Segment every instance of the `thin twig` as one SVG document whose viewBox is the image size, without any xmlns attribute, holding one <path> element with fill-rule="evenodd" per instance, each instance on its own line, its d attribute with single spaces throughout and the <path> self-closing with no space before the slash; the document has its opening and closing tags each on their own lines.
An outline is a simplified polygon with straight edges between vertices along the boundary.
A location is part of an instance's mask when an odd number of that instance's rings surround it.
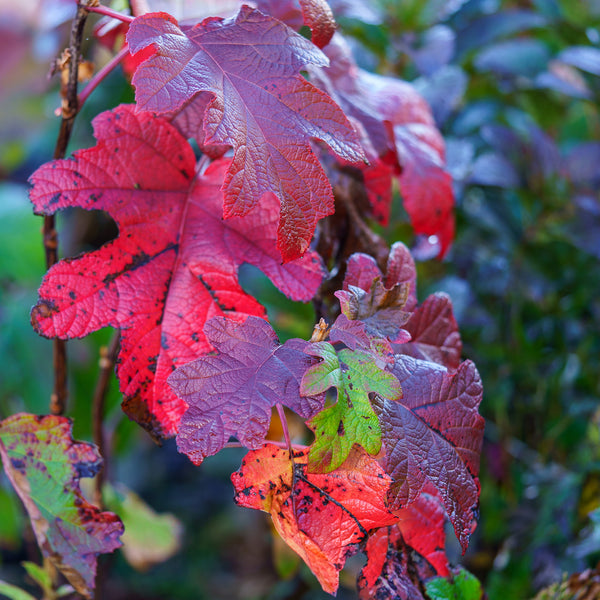
<svg viewBox="0 0 600 600">
<path fill-rule="evenodd" d="M 103 508 L 102 495 L 102 487 L 107 478 L 109 457 L 107 452 L 104 425 L 104 413 L 105 401 L 109 386 L 110 380 L 118 354 L 120 338 L 120 332 L 116 331 L 109 347 L 102 347 L 100 350 L 100 372 L 93 398 L 92 409 L 93 439 L 103 459 L 103 464 L 95 479 L 94 498 L 94 502 L 98 507 Z"/>
<path fill-rule="evenodd" d="M 53 156 L 54 160 L 64 158 L 72 130 L 74 120 L 78 110 L 77 86 L 78 82 L 79 60 L 84 28 L 89 9 L 85 5 L 79 4 L 71 29 L 69 49 L 70 58 L 69 63 L 69 74 L 65 97 L 62 104 L 62 120 Z M 66 344 L 64 340 L 54 339 L 53 344 L 54 389 L 51 396 L 50 407 L 50 413 L 61 416 L 65 411 L 67 395 L 67 363 Z M 46 258 L 46 265 L 49 270 L 58 260 L 58 240 L 55 215 L 48 215 L 44 217 L 43 232 L 43 241 Z"/>
</svg>

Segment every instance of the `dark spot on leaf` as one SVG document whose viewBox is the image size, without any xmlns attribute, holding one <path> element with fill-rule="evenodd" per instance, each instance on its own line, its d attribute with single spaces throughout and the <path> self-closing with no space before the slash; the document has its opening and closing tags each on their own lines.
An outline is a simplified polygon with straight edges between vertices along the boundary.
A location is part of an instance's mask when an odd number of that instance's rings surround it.
<svg viewBox="0 0 600 600">
<path fill-rule="evenodd" d="M 149 411 L 147 404 L 143 401 L 139 395 L 132 397 L 127 397 L 122 403 L 122 408 L 126 415 L 132 420 L 136 422 L 146 429 L 152 438 L 157 444 L 161 445 L 164 437 L 163 427 L 154 414 Z"/>
<path fill-rule="evenodd" d="M 10 460 L 12 468 L 23 473 L 25 472 L 26 464 L 24 460 L 11 457 Z"/>
</svg>

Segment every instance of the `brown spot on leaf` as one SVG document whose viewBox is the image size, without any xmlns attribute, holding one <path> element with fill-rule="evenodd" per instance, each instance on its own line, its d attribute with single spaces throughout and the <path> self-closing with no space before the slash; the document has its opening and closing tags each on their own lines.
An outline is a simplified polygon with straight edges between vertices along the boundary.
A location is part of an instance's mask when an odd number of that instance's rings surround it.
<svg viewBox="0 0 600 600">
<path fill-rule="evenodd" d="M 124 412 L 130 419 L 136 422 L 148 431 L 152 439 L 160 446 L 165 436 L 162 426 L 156 418 L 149 410 L 147 404 L 138 396 L 125 398 L 121 405 Z"/>
</svg>

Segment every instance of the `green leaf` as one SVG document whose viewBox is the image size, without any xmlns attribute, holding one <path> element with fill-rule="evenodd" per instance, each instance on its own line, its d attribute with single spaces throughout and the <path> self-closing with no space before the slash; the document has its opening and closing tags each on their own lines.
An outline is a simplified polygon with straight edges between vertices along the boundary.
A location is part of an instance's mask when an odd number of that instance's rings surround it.
<svg viewBox="0 0 600 600">
<path fill-rule="evenodd" d="M 13 550 L 19 547 L 22 542 L 22 531 L 24 520 L 18 499 L 8 484 L 5 490 L 3 477 L 0 483 L 0 546 L 5 549 L 9 549 Z"/>
<path fill-rule="evenodd" d="M 82 596 L 91 598 L 98 554 L 112 551 L 120 545 L 119 537 L 124 529 L 117 515 L 101 511 L 86 501 L 81 492 L 78 481 L 82 477 L 94 477 L 101 465 L 101 459 L 95 447 L 87 443 L 75 442 L 72 437 L 70 419 L 57 416 L 39 416 L 21 413 L 0 421 L 0 455 L 6 474 L 27 510 L 39 546 L 43 555 L 59 569 Z"/>
<path fill-rule="evenodd" d="M 331 472 L 343 464 L 354 444 L 359 444 L 370 454 L 375 455 L 381 450 L 381 431 L 378 419 L 369 401 L 369 393 L 375 393 L 389 399 L 397 399 L 401 397 L 401 386 L 396 378 L 376 365 L 373 356 L 366 352 L 343 349 L 338 354 L 329 342 L 320 342 L 311 345 L 307 352 L 315 356 L 322 357 L 323 361 L 309 368 L 304 375 L 301 386 L 301 393 L 306 396 L 321 393 L 332 387 L 338 389 L 338 402 L 319 413 L 308 422 L 315 434 L 315 441 L 310 450 L 308 462 L 310 472 L 323 473 Z"/>
<path fill-rule="evenodd" d="M 480 600 L 482 596 L 482 588 L 478 579 L 473 575 L 460 566 L 452 579 L 441 577 L 437 577 L 430 580 L 426 583 L 426 590 L 428 595 L 431 600 Z"/>
<path fill-rule="evenodd" d="M 52 579 L 49 573 L 41 566 L 35 563 L 27 561 L 23 561 L 21 564 L 25 569 L 30 577 L 41 587 L 45 594 L 53 588 Z"/>
<path fill-rule="evenodd" d="M 4 596 L 10 600 L 36 600 L 36 598 L 20 588 L 4 581 L 0 580 L 0 596 Z"/>
<path fill-rule="evenodd" d="M 166 561 L 178 551 L 181 545 L 182 527 L 181 523 L 170 513 L 158 514 L 136 494 L 121 484 L 114 488 L 107 484 L 102 491 L 106 507 L 119 514 L 125 528 L 125 532 L 122 537 L 122 550 L 126 559 L 130 565 L 139 571 L 146 571 L 156 564 Z"/>
<path fill-rule="evenodd" d="M 71 585 L 67 584 L 63 584 L 65 585 L 60 586 L 55 592 L 56 597 L 59 598 L 75 593 L 74 589 Z"/>
</svg>

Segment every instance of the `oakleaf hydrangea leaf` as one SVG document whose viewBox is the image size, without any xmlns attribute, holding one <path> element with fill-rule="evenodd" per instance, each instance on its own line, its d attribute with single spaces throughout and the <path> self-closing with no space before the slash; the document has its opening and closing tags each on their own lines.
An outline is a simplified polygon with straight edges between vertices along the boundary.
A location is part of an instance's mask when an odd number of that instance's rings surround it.
<svg viewBox="0 0 600 600">
<path fill-rule="evenodd" d="M 462 343 L 457 323 L 454 316 L 450 297 L 443 293 L 437 293 L 428 297 L 411 315 L 404 327 L 411 336 L 410 342 L 394 346 L 398 353 L 407 354 L 415 358 L 432 361 L 453 370 L 459 367 L 462 350 Z"/>
<path fill-rule="evenodd" d="M 332 11 L 326 0 L 258 0 L 254 3 L 261 12 L 271 15 L 297 31 L 303 24 L 310 28 L 312 32 L 311 41 L 321 49 L 328 44 L 335 32 L 336 25 Z"/>
<path fill-rule="evenodd" d="M 370 199 L 384 198 L 389 201 L 392 195 L 384 193 L 383 186 L 390 187 L 392 173 L 381 167 L 377 161 L 394 168 L 394 174 L 398 176 L 404 207 L 409 216 L 415 232 L 430 237 L 442 256 L 446 253 L 454 237 L 454 197 L 451 177 L 445 166 L 445 146 L 430 109 L 425 100 L 410 83 L 359 69 L 341 35 L 335 35 L 324 51 L 330 60 L 330 66 L 327 70 L 317 66 L 308 67 L 312 80 L 338 103 L 349 117 L 359 121 L 378 159 L 369 158 L 369 162 L 377 168 L 375 175 L 376 189 L 366 188 Z M 385 224 L 390 207 L 375 203 L 373 210 Z M 367 175 L 365 184 L 372 184 Z M 382 182 L 376 179 L 383 176 Z"/>
<path fill-rule="evenodd" d="M 264 316 L 264 308 L 241 288 L 237 277 L 239 266 L 247 262 L 260 268 L 280 290 L 295 300 L 310 300 L 322 280 L 322 263 L 316 254 L 308 251 L 305 256 L 284 266 L 274 242 L 279 210 L 275 198 L 269 197 L 249 215 L 223 221 L 221 183 L 230 163 L 226 158 L 212 163 L 203 175 L 195 176 L 196 160 L 191 146 L 167 120 L 144 113 L 136 113 L 132 105 L 124 105 L 99 115 L 93 121 L 97 146 L 76 152 L 73 159 L 54 161 L 41 167 L 32 176 L 31 198 L 37 213 L 50 214 L 67 207 L 106 210 L 119 226 L 119 236 L 98 250 L 57 263 L 47 274 L 39 291 L 40 300 L 32 312 L 33 327 L 43 336 L 67 339 L 86 335 L 108 325 L 121 330 L 121 346 L 117 368 L 126 413 L 157 436 L 173 436 L 186 406 L 168 387 L 165 379 L 177 367 L 212 349 L 202 330 L 207 319 L 221 314 L 243 321 L 247 315 Z"/>
<path fill-rule="evenodd" d="M 449 575 L 448 562 L 444 551 L 445 539 L 444 525 L 446 521 L 445 514 L 439 498 L 435 493 L 421 493 L 417 500 L 405 508 L 394 512 L 400 521 L 390 526 L 378 529 L 370 535 L 365 545 L 367 563 L 362 569 L 358 578 L 359 596 L 361 600 L 424 600 L 421 590 L 421 582 L 436 575 L 445 576 Z"/>
<path fill-rule="evenodd" d="M 174 18 L 164 13 L 149 13 L 135 19 L 130 27 L 127 39 L 133 53 L 152 45 L 157 52 L 141 64 L 133 78 L 139 108 L 178 118 L 183 111 L 195 114 L 185 122 L 202 126 L 202 130 L 184 131 L 185 135 L 196 137 L 201 145 L 212 144 L 233 146 L 234 155 L 223 184 L 225 218 L 247 215 L 267 192 L 275 194 L 281 202 L 281 218 L 278 233 L 278 246 L 285 262 L 301 256 L 308 247 L 318 220 L 334 211 L 331 186 L 310 145 L 312 138 L 324 141 L 338 156 L 352 162 L 362 162 L 365 157 L 357 135 L 339 106 L 326 94 L 309 83 L 299 72 L 309 64 L 326 65 L 329 61 L 316 46 L 279 21 L 247 6 L 242 6 L 237 16 L 228 19 L 210 18 L 192 27 L 180 27 Z"/>
<path fill-rule="evenodd" d="M 341 350 L 338 354 L 329 342 L 318 342 L 310 345 L 305 351 L 311 355 L 324 359 L 307 370 L 302 379 L 301 393 L 308 395 L 319 394 L 332 387 L 337 388 L 337 403 L 316 414 L 308 424 L 315 432 L 315 441 L 311 447 L 309 457 L 309 471 L 317 473 L 327 473 L 335 470 L 346 460 L 354 444 L 359 444 L 370 454 L 375 455 L 381 450 L 381 430 L 378 419 L 371 405 L 369 393 L 375 393 L 393 401 L 401 397 L 402 391 L 396 378 L 376 365 L 371 354 L 359 351 Z"/>
<path fill-rule="evenodd" d="M 385 273 L 381 271 L 373 257 L 363 253 L 353 253 L 348 260 L 346 272 L 343 284 L 343 290 L 348 290 L 351 285 L 360 288 L 366 292 L 370 291 L 374 280 L 379 277 L 386 288 L 391 289 L 397 284 L 408 284 L 409 290 L 406 305 L 406 311 L 412 311 L 417 304 L 416 293 L 416 267 L 409 249 L 402 242 L 397 242 L 392 245 L 388 256 Z"/>
<path fill-rule="evenodd" d="M 349 258 L 343 289 L 334 293 L 339 300 L 342 312 L 331 327 L 330 338 L 332 342 L 341 342 L 353 350 L 359 349 L 370 352 L 380 367 L 393 360 L 391 341 L 400 344 L 410 340 L 410 334 L 402 328 L 411 315 L 408 311 L 416 303 L 415 290 L 416 276 L 412 259 L 408 250 L 403 244 L 398 243 L 391 248 L 385 277 L 372 257 L 361 253 L 355 253 Z"/>
<path fill-rule="evenodd" d="M 383 441 L 386 449 L 385 468 L 394 480 L 390 494 L 392 508 L 403 508 L 418 499 L 426 484 L 431 483 L 439 493 L 462 547 L 466 549 L 473 524 L 477 516 L 479 492 L 478 470 L 485 421 L 477 412 L 482 396 L 481 380 L 474 363 L 464 361 L 454 373 L 437 364 L 398 354 L 391 371 L 401 385 L 403 394 L 400 402 L 380 396 L 375 397 L 374 403 L 380 418 Z"/>
<path fill-rule="evenodd" d="M 341 468 L 329 474 L 314 474 L 307 471 L 307 449 L 294 453 L 293 463 L 287 450 L 268 444 L 258 450 L 249 452 L 243 460 L 240 471 L 233 474 L 232 479 L 236 493 L 235 500 L 239 505 L 268 512 L 272 517 L 275 528 L 288 545 L 299 554 L 316 576 L 325 591 L 334 594 L 338 587 L 338 572 L 343 568 L 346 558 L 358 551 L 358 544 L 366 537 L 369 530 L 393 523 L 398 519 L 386 508 L 386 496 L 390 481 L 377 461 L 356 447 Z"/>
<path fill-rule="evenodd" d="M 39 546 L 43 554 L 60 570 L 79 593 L 87 598 L 92 598 L 98 554 L 111 552 L 121 545 L 119 538 L 123 532 L 123 525 L 115 514 L 101 511 L 86 501 L 80 492 L 79 481 L 80 477 L 94 477 L 101 465 L 101 458 L 93 445 L 72 440 L 70 419 L 57 416 L 38 416 L 21 413 L 0 421 L 0 454 L 6 474 L 26 508 Z"/>
<path fill-rule="evenodd" d="M 203 356 L 177 369 L 169 378 L 169 385 L 189 406 L 182 419 L 177 439 L 179 451 L 185 454 L 196 464 L 200 464 L 205 457 L 217 453 L 233 435 L 246 447 L 256 449 L 263 443 L 269 427 L 272 407 L 279 403 L 288 407 L 307 420 L 323 407 L 324 397 L 320 391 L 301 396 L 299 389 L 302 374 L 314 361 L 304 351 L 310 343 L 299 339 L 291 339 L 280 345 L 274 331 L 265 320 L 251 316 L 242 324 L 217 316 L 206 323 L 204 333 L 218 354 Z"/>
</svg>

